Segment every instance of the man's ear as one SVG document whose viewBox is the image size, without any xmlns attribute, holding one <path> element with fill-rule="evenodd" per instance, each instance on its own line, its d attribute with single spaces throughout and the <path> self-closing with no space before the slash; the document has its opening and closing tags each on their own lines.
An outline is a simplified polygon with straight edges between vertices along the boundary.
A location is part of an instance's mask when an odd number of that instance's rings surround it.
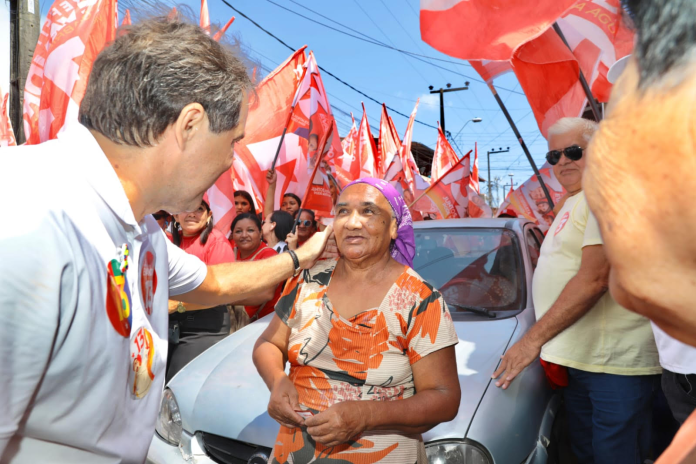
<svg viewBox="0 0 696 464">
<path fill-rule="evenodd" d="M 187 143 L 194 139 L 198 133 L 208 126 L 208 119 L 205 111 L 200 103 L 190 103 L 183 108 L 174 124 L 174 129 L 175 137 L 180 149 L 183 151 Z"/>
</svg>

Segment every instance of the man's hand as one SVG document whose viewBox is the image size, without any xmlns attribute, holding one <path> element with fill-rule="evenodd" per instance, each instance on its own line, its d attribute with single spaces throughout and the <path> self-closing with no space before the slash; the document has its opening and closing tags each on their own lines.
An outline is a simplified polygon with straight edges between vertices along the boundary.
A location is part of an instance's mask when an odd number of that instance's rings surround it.
<svg viewBox="0 0 696 464">
<path fill-rule="evenodd" d="M 291 380 L 283 373 L 274 384 L 271 391 L 271 395 L 268 407 L 268 412 L 271 417 L 282 425 L 289 428 L 295 428 L 304 425 L 304 419 L 294 411 L 301 410 L 298 400 L 298 394 L 296 389 Z"/>
<path fill-rule="evenodd" d="M 360 401 L 348 401 L 335 404 L 326 410 L 305 420 L 307 431 L 312 437 L 316 441 L 326 446 L 336 446 L 347 442 L 357 437 L 367 429 L 367 418 L 364 409 L 364 402 Z"/>
<path fill-rule="evenodd" d="M 270 170 L 267 172 L 266 179 L 269 185 L 274 184 L 276 184 L 277 180 L 277 175 L 275 171 L 274 170 Z"/>
<path fill-rule="evenodd" d="M 507 389 L 510 384 L 519 373 L 536 359 L 540 354 L 541 346 L 538 346 L 531 341 L 523 337 L 505 353 L 498 368 L 491 377 L 495 380 L 504 373 L 504 377 L 500 379 L 496 382 L 496 386 Z"/>
<path fill-rule="evenodd" d="M 319 259 L 339 259 L 340 255 L 337 245 L 335 234 L 332 233 L 327 242 L 323 253 Z"/>
<path fill-rule="evenodd" d="M 326 247 L 329 238 L 333 232 L 333 226 L 329 226 L 323 231 L 317 232 L 296 251 L 302 269 L 308 269 L 312 267 L 323 253 Z"/>
</svg>

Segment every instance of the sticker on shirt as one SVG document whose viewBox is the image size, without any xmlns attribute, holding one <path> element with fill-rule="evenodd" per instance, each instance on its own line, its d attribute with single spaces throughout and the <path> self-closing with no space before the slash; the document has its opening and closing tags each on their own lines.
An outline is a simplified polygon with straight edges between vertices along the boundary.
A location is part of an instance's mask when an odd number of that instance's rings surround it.
<svg viewBox="0 0 696 464">
<path fill-rule="evenodd" d="M 124 267 L 121 259 L 113 259 L 107 265 L 107 277 L 106 310 L 107 314 L 112 325 L 118 334 L 124 337 L 130 337 L 132 321 L 132 301 L 129 287 L 126 276 L 127 264 Z"/>
<path fill-rule="evenodd" d="M 562 230 L 565 226 L 569 220 L 570 212 L 566 212 L 561 219 L 557 228 L 554 234 L 554 236 L 558 235 Z"/>
<path fill-rule="evenodd" d="M 130 349 L 132 365 L 129 377 L 129 384 L 132 394 L 139 399 L 144 397 L 148 392 L 155 377 L 153 370 L 153 365 L 155 357 L 155 346 L 152 335 L 146 328 L 142 327 L 137 332 L 131 339 Z"/>
<path fill-rule="evenodd" d="M 140 266 L 141 264 L 140 275 L 141 296 L 144 309 L 148 315 L 152 314 L 154 303 L 154 298 L 157 288 L 157 275 L 155 267 L 155 256 L 153 252 L 149 250 L 141 253 Z"/>
</svg>

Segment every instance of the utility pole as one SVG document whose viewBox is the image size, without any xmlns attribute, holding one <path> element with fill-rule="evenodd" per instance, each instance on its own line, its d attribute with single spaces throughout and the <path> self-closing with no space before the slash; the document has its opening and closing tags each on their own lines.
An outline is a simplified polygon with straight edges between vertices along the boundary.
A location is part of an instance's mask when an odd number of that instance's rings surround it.
<svg viewBox="0 0 696 464">
<path fill-rule="evenodd" d="M 429 86 L 430 94 L 434 94 L 439 93 L 440 97 L 440 122 L 443 133 L 447 134 L 445 127 L 444 99 L 444 93 L 457 91 L 468 90 L 469 82 L 465 82 L 465 87 L 457 88 L 451 88 L 451 84 L 449 83 L 446 84 L 446 89 L 441 88 L 435 91 L 433 85 Z"/>
<path fill-rule="evenodd" d="M 10 117 L 18 145 L 25 142 L 23 118 L 23 95 L 26 81 L 31 63 L 40 33 L 40 9 L 39 0 L 10 0 L 10 87 L 9 91 L 10 99 Z"/>
<path fill-rule="evenodd" d="M 487 152 L 487 157 L 488 179 L 488 186 L 489 200 L 489 204 L 492 208 L 493 204 L 492 203 L 491 185 L 491 181 L 490 158 L 490 154 L 506 153 L 510 151 L 508 146 L 507 149 L 503 150 L 504 149 L 500 148 L 496 152 L 494 149 Z"/>
<path fill-rule="evenodd" d="M 514 174 L 512 173 L 507 174 L 510 176 L 511 188 L 511 190 L 514 189 L 513 178 Z"/>
</svg>

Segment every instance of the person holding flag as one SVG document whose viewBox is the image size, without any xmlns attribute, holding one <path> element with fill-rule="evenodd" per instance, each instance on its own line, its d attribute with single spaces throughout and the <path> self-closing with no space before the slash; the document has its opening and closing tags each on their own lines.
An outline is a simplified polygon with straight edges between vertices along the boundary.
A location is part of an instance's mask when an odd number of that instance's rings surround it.
<svg viewBox="0 0 696 464">
<path fill-rule="evenodd" d="M 9 173 L 0 185 L 0 204 L 6 211 L 16 207 L 17 192 L 23 192 L 22 207 L 31 212 L 26 218 L 0 230 L 0 340 L 0 462 L 109 463 L 144 462 L 154 431 L 165 377 L 168 331 L 167 298 L 209 307 L 244 300 L 252 304 L 252 297 L 311 266 L 322 252 L 331 229 L 316 234 L 302 248 L 261 261 L 205 266 L 202 261 L 171 244 L 151 214 L 160 210 L 179 212 L 197 209 L 206 190 L 232 165 L 234 145 L 244 137 L 251 81 L 241 60 L 206 34 L 200 27 L 173 19 L 157 18 L 134 24 L 95 58 L 79 111 L 79 120 L 53 140 L 42 144 L 2 149 L 0 172 Z"/>
</svg>

